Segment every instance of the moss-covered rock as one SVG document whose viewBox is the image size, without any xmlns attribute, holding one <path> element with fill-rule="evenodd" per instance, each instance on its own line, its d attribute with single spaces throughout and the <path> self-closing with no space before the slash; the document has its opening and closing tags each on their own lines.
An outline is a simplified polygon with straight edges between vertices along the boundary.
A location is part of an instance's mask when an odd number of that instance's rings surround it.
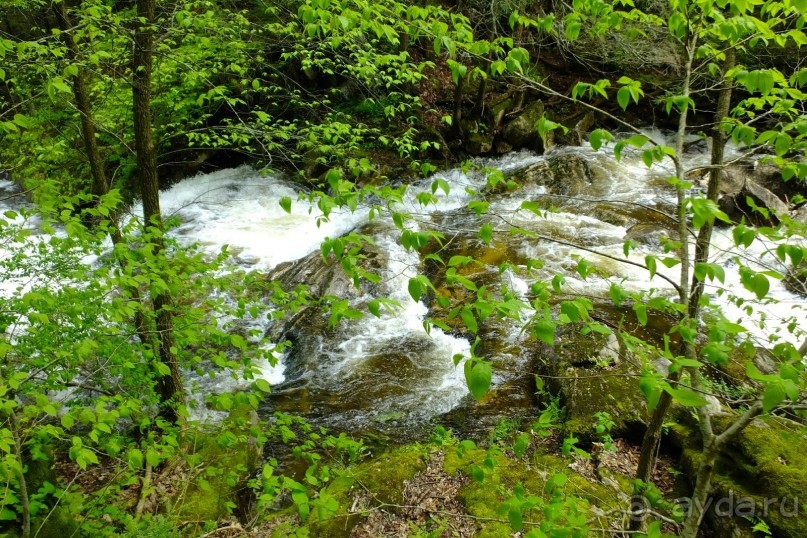
<svg viewBox="0 0 807 538">
<path fill-rule="evenodd" d="M 618 339 L 613 335 L 581 334 L 576 326 L 569 326 L 558 336 L 556 345 L 547 352 L 548 361 L 543 364 L 539 375 L 546 375 L 547 386 L 552 393 L 560 397 L 567 410 L 567 421 L 564 426 L 566 431 L 584 440 L 592 440 L 592 434 L 595 423 L 594 415 L 598 412 L 608 412 L 615 423 L 612 432 L 615 436 L 633 436 L 642 429 L 648 418 L 646 401 L 640 389 L 637 374 L 641 369 L 641 364 L 622 348 Z"/>
<path fill-rule="evenodd" d="M 578 113 L 560 122 L 566 130 L 558 129 L 549 132 L 546 136 L 546 151 L 550 150 L 553 146 L 581 146 L 585 139 L 585 137 L 595 124 L 595 116 L 593 112 L 590 111 L 582 113 Z"/>
<path fill-rule="evenodd" d="M 564 489 L 574 509 L 586 514 L 586 519 L 591 527 L 589 535 L 599 535 L 595 528 L 607 529 L 613 518 L 610 514 L 622 511 L 628 505 L 631 491 L 628 477 L 618 480 L 611 477 L 601 481 L 594 477 L 586 477 L 572 469 L 572 460 L 548 453 L 536 452 L 526 460 L 515 460 L 502 454 L 493 454 L 481 449 L 466 450 L 460 455 L 455 451 L 448 451 L 444 461 L 444 470 L 450 474 L 459 472 L 467 474 L 472 465 L 485 466 L 488 470 L 483 481 L 470 480 L 459 493 L 469 515 L 479 518 L 501 519 L 502 515 L 497 512 L 498 507 L 509 497 L 509 492 L 517 485 L 522 485 L 527 494 L 546 496 L 546 484 L 555 474 L 563 474 L 566 478 Z M 513 530 L 508 524 L 497 521 L 484 521 L 478 536 L 502 537 L 513 535 Z M 546 517 L 539 511 L 523 515 L 525 520 L 540 521 Z"/>
<path fill-rule="evenodd" d="M 567 196 L 590 195 L 594 178 L 592 169 L 586 159 L 575 153 L 562 153 L 512 172 L 506 177 L 520 184 L 531 184 L 544 186 L 549 193 Z"/>
<path fill-rule="evenodd" d="M 245 482 L 260 464 L 261 452 L 255 440 L 257 417 L 249 406 L 236 406 L 218 430 L 189 432 L 189 436 L 193 438 L 194 452 L 189 458 L 191 463 L 203 467 L 203 473 L 172 499 L 175 514 L 182 520 L 191 521 L 217 521 L 233 513 L 243 500 L 242 495 L 246 490 Z"/>
<path fill-rule="evenodd" d="M 63 538 L 67 536 L 79 535 L 80 529 L 79 523 L 73 516 L 68 509 L 61 506 L 57 506 L 48 512 L 47 518 L 36 518 L 32 520 L 32 533 L 35 533 L 38 538 Z"/>
<path fill-rule="evenodd" d="M 493 147 L 493 137 L 490 135 L 478 132 L 473 132 L 467 136 L 463 143 L 463 148 L 469 155 L 481 155 L 490 153 Z"/>
<path fill-rule="evenodd" d="M 718 460 L 713 481 L 712 508 L 707 515 L 709 525 L 718 529 L 736 528 L 738 533 L 747 532 L 750 527 L 747 516 L 759 517 L 769 525 L 776 537 L 794 538 L 807 536 L 807 520 L 803 498 L 807 485 L 807 437 L 803 432 L 803 427 L 781 418 L 771 417 L 764 420 L 758 418 L 730 444 Z M 682 450 L 682 464 L 688 475 L 693 476 L 700 461 L 700 443 L 697 427 L 683 419 L 671 429 L 672 437 Z M 724 415 L 715 421 L 718 432 L 729 424 L 730 418 Z M 715 509 L 725 512 L 717 515 Z"/>
<path fill-rule="evenodd" d="M 335 498 L 339 504 L 337 514 L 325 521 L 312 523 L 313 535 L 325 537 L 339 537 L 348 536 L 352 527 L 359 521 L 361 514 L 352 512 L 356 499 L 370 496 L 374 504 L 378 503 L 401 504 L 405 481 L 411 479 L 426 468 L 428 449 L 421 445 L 415 444 L 399 448 L 375 457 L 371 460 L 346 469 L 325 488 L 325 492 Z"/>
<path fill-rule="evenodd" d="M 527 106 L 510 121 L 505 125 L 502 131 L 502 136 L 504 140 L 516 147 L 529 147 L 538 151 L 542 151 L 543 147 L 543 143 L 541 138 L 537 129 L 537 124 L 545 112 L 543 102 L 539 101 L 535 101 Z"/>
</svg>

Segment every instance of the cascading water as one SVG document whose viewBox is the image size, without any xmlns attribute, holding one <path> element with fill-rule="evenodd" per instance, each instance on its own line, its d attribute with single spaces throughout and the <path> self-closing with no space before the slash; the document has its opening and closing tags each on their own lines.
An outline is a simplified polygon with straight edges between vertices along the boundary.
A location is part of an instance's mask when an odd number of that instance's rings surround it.
<svg viewBox="0 0 807 538">
<path fill-rule="evenodd" d="M 228 244 L 235 264 L 250 271 L 269 272 L 284 262 L 297 263 L 318 251 L 321 241 L 358 229 L 374 239 L 381 282 L 370 290 L 353 294 L 350 301 L 359 308 L 373 297 L 388 297 L 401 303 L 401 309 L 327 327 L 320 314 L 309 333 L 299 332 L 295 347 L 303 351 L 287 353 L 276 366 L 264 365 L 261 375 L 275 387 L 267 408 L 303 414 L 321 423 L 355 431 L 374 429 L 400 434 L 460 406 L 464 413 L 474 413 L 476 408 L 466 387 L 461 365 L 455 368 L 452 356 L 469 354 L 469 338 L 435 328 L 427 335 L 421 324 L 430 311 L 423 302 L 413 303 L 407 290 L 408 279 L 424 268 L 419 255 L 400 246 L 398 231 L 387 217 L 368 220 L 367 210 L 338 210 L 324 220 L 317 207 L 299 200 L 291 182 L 244 167 L 189 178 L 162 193 L 163 213 L 179 217 L 180 224 L 172 232 L 181 242 L 196 243 L 213 255 Z M 618 261 L 624 259 L 641 263 L 648 254 L 661 254 L 658 242 L 640 240 L 626 259 L 622 247 L 632 226 L 649 222 L 670 228 L 660 213 L 674 211 L 675 194 L 666 181 L 672 170 L 660 164 L 648 169 L 635 151 L 626 150 L 619 164 L 608 149 L 561 148 L 544 157 L 522 152 L 478 163 L 482 166 L 495 167 L 509 173 L 532 166 L 542 166 L 551 158 L 569 154 L 579 159 L 590 173 L 582 191 L 552 197 L 546 186 L 528 183 L 514 193 L 488 193 L 489 213 L 479 216 L 465 208 L 473 191 L 484 192 L 486 181 L 484 173 L 452 170 L 437 175 L 451 187 L 449 195 L 436 191 L 437 203 L 421 207 L 413 193 L 430 189 L 433 177 L 412 186 L 397 210 L 413 215 L 407 226 L 438 229 L 445 237 L 447 251 L 461 243 L 469 246 L 469 255 L 484 245 L 476 238 L 480 223 L 489 222 L 493 226 L 496 240 L 515 266 L 537 258 L 545 264 L 537 276 L 548 280 L 558 273 L 565 274 L 567 290 L 607 300 L 610 281 L 620 281 L 627 289 L 646 290 L 672 295 L 672 286 L 658 276 L 652 279 L 646 270 Z M 494 386 L 519 386 L 509 395 L 528 408 L 532 403 L 529 357 L 535 353 L 535 343 L 513 322 L 505 321 L 488 329 L 499 334 L 499 345 L 484 350 L 495 363 Z M 777 304 L 755 306 L 752 314 L 727 297 L 718 298 L 730 319 L 743 319 L 748 327 L 765 323 L 765 333 L 777 332 L 796 341 L 787 330 L 789 319 L 801 317 L 806 302 L 773 279 L 770 291 Z M 771 246 L 758 241 L 746 252 L 738 251 L 731 237 L 718 229 L 713 240 L 713 250 L 726 269 L 725 288 L 740 296 L 752 296 L 741 287 L 733 258 L 741 255 L 755 269 L 774 257 L 764 252 Z M 205 393 L 238 389 L 239 382 L 225 375 L 192 381 Z M 505 285 L 524 299 L 531 284 L 512 270 L 504 272 Z M 520 208 L 523 200 L 542 200 L 556 209 L 541 218 Z M 583 279 L 576 273 L 577 257 L 588 258 L 604 273 Z M 248 322 L 264 333 L 272 324 L 265 312 Z M 695 151 L 685 157 L 689 166 L 707 162 L 709 153 Z M 507 233 L 514 225 L 538 234 L 539 238 L 512 237 Z M 677 282 L 677 267 L 670 269 L 658 264 L 658 272 Z M 279 203 L 284 196 L 295 200 L 289 213 Z M 499 278 L 497 269 L 490 267 L 490 278 Z M 502 413 L 510 412 L 507 401 L 499 407 Z"/>
</svg>

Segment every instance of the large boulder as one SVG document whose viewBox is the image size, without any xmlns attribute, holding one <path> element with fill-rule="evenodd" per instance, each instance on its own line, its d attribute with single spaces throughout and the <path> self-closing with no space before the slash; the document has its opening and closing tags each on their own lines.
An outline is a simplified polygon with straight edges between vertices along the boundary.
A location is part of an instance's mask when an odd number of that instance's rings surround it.
<svg viewBox="0 0 807 538">
<path fill-rule="evenodd" d="M 478 132 L 473 132 L 468 134 L 463 143 L 463 148 L 469 155 L 481 155 L 490 153 L 493 148 L 493 137 L 490 135 Z"/>
<path fill-rule="evenodd" d="M 726 167 L 721 175 L 719 186 L 720 197 L 719 206 L 734 221 L 739 221 L 743 218 L 756 225 L 765 225 L 777 222 L 791 211 L 791 199 L 796 195 L 807 195 L 805 183 L 796 179 L 784 181 L 780 168 L 773 164 L 747 159 Z M 748 202 L 749 197 L 757 206 L 769 212 L 768 217 L 753 209 Z"/>
<path fill-rule="evenodd" d="M 285 373 L 287 380 L 294 380 L 303 374 L 309 367 L 308 362 L 315 359 L 322 347 L 323 340 L 333 336 L 334 329 L 328 325 L 329 316 L 316 301 L 326 296 L 334 296 L 360 302 L 376 293 L 376 286 L 365 279 L 359 280 L 359 288 L 332 255 L 325 259 L 318 250 L 303 258 L 280 264 L 267 275 L 267 280 L 278 282 L 284 291 L 291 292 L 301 286 L 305 286 L 313 304 L 306 306 L 282 318 L 276 319 L 267 331 L 266 337 L 273 342 L 288 341 L 292 343 L 291 351 L 286 358 L 286 369 Z M 378 273 L 387 265 L 388 256 L 383 249 L 367 242 L 361 249 L 361 265 L 366 271 Z"/>
<path fill-rule="evenodd" d="M 546 136 L 545 149 L 548 151 L 556 146 L 582 146 L 586 136 L 595 124 L 595 117 L 594 113 L 590 111 L 581 115 L 576 115 L 568 119 L 561 121 L 561 125 L 566 129 L 558 129 L 548 132 Z"/>
<path fill-rule="evenodd" d="M 544 106 L 542 101 L 536 101 L 528 105 L 511 120 L 507 122 L 502 131 L 502 138 L 514 147 L 528 147 L 538 151 L 543 151 L 543 142 L 538 131 L 537 126 L 538 122 L 544 114 Z"/>
<path fill-rule="evenodd" d="M 615 423 L 612 432 L 614 436 L 637 438 L 647 422 L 648 414 L 646 401 L 639 387 L 639 375 L 642 366 L 638 359 L 627 352 L 614 335 L 582 334 L 576 324 L 562 328 L 556 336 L 556 345 L 544 351 L 547 359 L 539 369 L 539 375 L 544 375 L 550 392 L 559 396 L 567 411 L 566 431 L 584 440 L 594 440 L 593 430 L 596 412 L 607 412 Z"/>
</svg>

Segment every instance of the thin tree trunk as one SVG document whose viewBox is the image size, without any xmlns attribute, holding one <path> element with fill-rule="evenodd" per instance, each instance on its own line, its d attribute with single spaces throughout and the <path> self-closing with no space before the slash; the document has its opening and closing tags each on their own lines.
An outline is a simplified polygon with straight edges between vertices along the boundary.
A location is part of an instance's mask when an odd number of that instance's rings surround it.
<svg viewBox="0 0 807 538">
<path fill-rule="evenodd" d="M 398 52 L 408 52 L 410 44 L 410 37 L 408 31 L 404 30 L 399 32 L 399 43 Z"/>
<path fill-rule="evenodd" d="M 655 462 L 663 424 L 672 401 L 672 396 L 663 390 L 651 417 L 642 443 L 636 477 L 645 482 L 649 482 Z M 681 244 L 681 268 L 679 290 L 679 299 L 683 306 L 685 312 L 689 312 L 689 297 L 690 279 L 689 266 L 690 262 L 689 251 L 689 228 L 685 204 L 685 192 L 678 188 L 678 233 Z M 681 112 L 677 129 L 675 166 L 677 179 L 684 180 L 685 173 L 681 159 L 684 149 L 684 141 L 688 118 L 688 108 Z M 682 94 L 688 99 L 690 92 L 692 66 L 697 44 L 697 34 L 689 39 L 687 50 L 687 59 Z M 632 531 L 643 528 L 644 518 L 633 517 L 630 524 Z M 668 383 L 676 383 L 680 378 L 680 371 L 669 374 L 667 379 Z M 687 323 L 690 318 L 685 314 L 680 323 Z M 687 347 L 691 347 L 684 343 L 685 354 L 689 355 Z"/>
<path fill-rule="evenodd" d="M 487 95 L 488 77 L 483 77 L 479 82 L 476 94 L 474 105 L 470 113 L 469 118 L 474 121 L 478 121 L 481 119 L 484 109 L 484 100 Z M 488 73 L 490 64 L 491 62 L 489 56 L 481 62 L 480 68 L 486 73 Z"/>
<path fill-rule="evenodd" d="M 662 393 L 651 417 L 644 435 L 641 447 L 640 456 L 636 476 L 636 478 L 645 482 L 650 482 L 651 477 L 661 436 L 662 428 L 667 413 L 672 402 L 672 398 L 667 392 Z M 680 370 L 671 374 L 667 378 L 668 382 L 677 382 L 680 378 Z"/>
<path fill-rule="evenodd" d="M 711 479 L 718 452 L 714 447 L 705 447 L 702 456 L 701 462 L 698 468 L 696 482 L 696 487 L 690 500 L 689 507 L 689 513 L 680 536 L 695 538 L 697 535 L 698 529 L 705 513 L 705 502 L 711 490 Z"/>
<path fill-rule="evenodd" d="M 454 106 L 452 116 L 452 120 L 453 132 L 457 138 L 462 138 L 464 133 L 461 125 L 462 119 L 462 103 L 463 95 L 464 77 L 459 77 L 454 91 Z"/>
<path fill-rule="evenodd" d="M 152 136 L 151 113 L 151 81 L 154 38 L 153 34 L 156 6 L 156 0 L 136 0 L 137 16 L 144 22 L 135 30 L 132 77 L 133 111 L 137 170 L 141 188 L 145 227 L 156 227 L 156 233 L 150 236 L 155 248 L 154 253 L 158 260 L 163 256 L 164 245 L 162 237 L 163 226 L 159 202 L 159 192 L 155 150 Z M 166 419 L 176 422 L 180 416 L 177 409 L 186 402 L 178 359 L 175 352 L 173 333 L 172 304 L 170 295 L 166 290 L 153 298 L 156 321 L 159 360 L 168 368 L 169 374 L 158 376 L 158 390 L 161 401 L 161 413 Z"/>
<path fill-rule="evenodd" d="M 717 108 L 714 119 L 715 127 L 712 137 L 711 160 L 711 165 L 707 190 L 707 198 L 716 203 L 719 195 L 719 183 L 723 172 L 721 166 L 723 164 L 725 145 L 727 141 L 727 135 L 722 128 L 722 121 L 729 115 L 732 95 L 733 83 L 724 76 L 722 86 L 719 93 Z M 708 261 L 711 237 L 714 225 L 706 222 L 699 232 L 696 243 L 695 264 Z M 692 285 L 690 304 L 690 317 L 694 317 L 697 313 L 699 302 L 704 290 L 704 281 L 695 281 Z M 726 52 L 726 56 L 723 67 L 723 75 L 735 67 L 736 59 L 734 48 L 729 48 Z"/>
<path fill-rule="evenodd" d="M 477 89 L 477 93 L 475 99 L 475 103 L 470 114 L 470 119 L 477 122 L 481 117 L 484 110 L 484 100 L 487 94 L 487 88 L 488 78 L 482 78 Z"/>
<path fill-rule="evenodd" d="M 53 4 L 56 17 L 67 51 L 67 59 L 77 67 L 77 71 L 73 78 L 73 90 L 76 106 L 79 112 L 83 142 L 92 177 L 93 194 L 99 198 L 107 194 L 109 190 L 109 183 L 105 173 L 103 160 L 100 153 L 96 139 L 96 132 L 93 113 L 90 103 L 89 94 L 86 88 L 86 71 L 79 61 L 80 53 L 77 43 L 69 33 L 72 26 L 66 7 L 66 0 L 62 0 Z M 143 311 L 139 308 L 135 310 L 134 319 L 135 327 L 141 341 L 145 344 L 153 344 L 153 338 L 149 337 Z M 109 234 L 114 245 L 120 244 L 123 239 L 116 217 L 112 216 Z M 139 290 L 135 287 L 127 287 L 127 291 L 132 299 L 140 306 L 142 302 Z M 127 263 L 125 258 L 119 257 L 118 262 L 121 268 L 125 270 Z"/>
<path fill-rule="evenodd" d="M 97 143 L 95 137 L 95 128 L 85 81 L 85 70 L 78 62 L 79 52 L 77 44 L 69 32 L 71 26 L 66 7 L 66 0 L 53 3 L 55 13 L 64 43 L 67 49 L 67 59 L 79 68 L 73 77 L 73 92 L 80 118 L 83 141 L 93 181 L 93 193 L 97 196 L 101 196 L 108 191 L 108 185 Z"/>
<path fill-rule="evenodd" d="M 24 464 L 22 442 L 20 436 L 21 428 L 16 414 L 12 409 L 9 414 L 11 429 L 15 445 L 15 449 L 19 467 L 18 472 L 20 502 L 22 511 L 22 538 L 30 538 L 31 534 L 31 523 L 30 500 L 24 470 Z"/>
</svg>

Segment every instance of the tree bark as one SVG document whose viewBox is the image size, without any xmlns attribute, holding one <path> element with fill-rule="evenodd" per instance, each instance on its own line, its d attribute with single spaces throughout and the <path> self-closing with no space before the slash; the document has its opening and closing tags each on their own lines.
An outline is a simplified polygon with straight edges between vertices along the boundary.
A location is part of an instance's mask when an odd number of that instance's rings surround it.
<svg viewBox="0 0 807 538">
<path fill-rule="evenodd" d="M 79 53 L 78 46 L 70 34 L 71 25 L 64 0 L 53 4 L 61 35 L 67 49 L 67 59 L 75 64 L 78 70 L 73 77 L 73 92 L 80 118 L 82 136 L 93 182 L 93 193 L 97 196 L 102 196 L 108 192 L 108 184 L 95 136 L 95 128 L 85 81 L 86 74 L 84 68 L 78 63 Z"/>
<path fill-rule="evenodd" d="M 718 452 L 715 447 L 705 447 L 701 462 L 698 468 L 696 482 L 696 487 L 690 500 L 689 507 L 689 513 L 680 536 L 694 538 L 696 537 L 701 522 L 705 513 L 705 502 L 711 490 L 711 479 Z"/>
<path fill-rule="evenodd" d="M 454 105 L 452 115 L 452 124 L 454 135 L 458 138 L 462 138 L 464 134 L 461 123 L 462 121 L 462 105 L 463 95 L 464 77 L 460 76 L 454 90 Z"/>
<path fill-rule="evenodd" d="M 722 122 L 730 113 L 733 83 L 724 76 L 719 94 L 717 107 L 714 120 L 715 128 L 712 135 L 711 163 L 707 191 L 707 198 L 716 203 L 719 195 L 719 183 L 723 172 L 721 167 L 723 163 L 725 146 L 727 139 L 727 135 L 721 127 Z M 699 232 L 696 243 L 695 264 L 708 261 L 710 243 L 714 225 L 706 222 Z M 704 281 L 695 281 L 692 285 L 689 308 L 691 318 L 696 315 L 704 288 Z M 723 75 L 735 67 L 736 59 L 734 48 L 729 48 L 726 52 L 726 56 L 722 71 Z"/>
<path fill-rule="evenodd" d="M 30 538 L 31 534 L 31 518 L 30 501 L 26 478 L 24 471 L 23 444 L 21 438 L 21 428 L 15 411 L 11 410 L 9 414 L 11 429 L 15 445 L 15 450 L 17 458 L 19 487 L 19 492 L 22 514 L 22 527 L 21 531 L 22 538 Z"/>
<path fill-rule="evenodd" d="M 77 71 L 73 78 L 73 90 L 76 106 L 79 113 L 83 142 L 92 178 L 93 194 L 99 198 L 109 193 L 109 183 L 105 173 L 104 164 L 97 144 L 94 117 L 86 85 L 86 71 L 79 61 L 80 53 L 77 42 L 69 33 L 72 27 L 66 6 L 66 0 L 62 0 L 53 4 L 55 13 L 64 43 L 67 49 L 67 59 L 77 67 Z M 142 310 L 137 308 L 134 315 L 134 322 L 136 331 L 142 343 L 147 344 L 152 344 L 153 340 L 148 333 L 147 326 Z M 112 216 L 110 225 L 109 234 L 114 245 L 122 244 L 123 238 L 116 217 Z M 142 302 L 140 292 L 136 287 L 129 287 L 125 290 L 139 306 Z M 125 270 L 127 263 L 126 259 L 118 256 L 118 262 L 121 268 Z"/>
<path fill-rule="evenodd" d="M 155 20 L 156 0 L 136 0 L 137 14 L 142 23 L 135 29 L 132 78 L 133 111 L 137 172 L 141 188 L 144 222 L 147 231 L 152 227 L 154 233 L 150 234 L 155 256 L 159 261 L 164 255 L 164 243 L 161 235 L 164 230 L 159 202 L 159 192 L 155 149 L 152 135 L 151 114 L 151 79 L 153 60 L 154 32 L 153 27 Z M 165 376 L 158 372 L 158 390 L 161 402 L 161 415 L 172 422 L 179 420 L 178 408 L 186 403 L 181 372 L 175 350 L 173 330 L 172 299 L 166 290 L 153 298 L 156 323 L 159 361 L 170 371 Z"/>
<path fill-rule="evenodd" d="M 487 95 L 488 77 L 482 77 L 479 82 L 473 107 L 468 118 L 474 121 L 479 121 L 481 118 L 484 111 L 484 102 Z M 488 74 L 491 61 L 489 56 L 480 62 L 480 69 Z"/>
<path fill-rule="evenodd" d="M 672 396 L 664 390 L 660 396 L 643 438 L 636 478 L 648 483 L 655 464 L 657 447 L 660 441 L 663 424 L 672 401 Z M 689 312 L 689 294 L 690 282 L 689 228 L 685 204 L 685 192 L 678 187 L 678 232 L 681 245 L 681 268 L 679 290 L 679 299 L 683 306 L 685 312 Z M 675 160 L 676 177 L 680 180 L 685 179 L 685 172 L 681 159 L 684 149 L 684 140 L 688 119 L 688 109 L 684 109 L 679 118 L 675 149 L 676 155 Z M 683 96 L 688 98 L 690 94 L 692 67 L 697 46 L 697 33 L 687 40 L 687 59 L 682 90 Z M 630 524 L 631 531 L 643 528 L 644 519 L 634 517 Z M 680 379 L 680 371 L 669 374 L 667 381 L 673 384 Z M 686 313 L 680 323 L 687 323 L 690 318 Z M 684 342 L 685 351 L 690 346 Z"/>
</svg>

